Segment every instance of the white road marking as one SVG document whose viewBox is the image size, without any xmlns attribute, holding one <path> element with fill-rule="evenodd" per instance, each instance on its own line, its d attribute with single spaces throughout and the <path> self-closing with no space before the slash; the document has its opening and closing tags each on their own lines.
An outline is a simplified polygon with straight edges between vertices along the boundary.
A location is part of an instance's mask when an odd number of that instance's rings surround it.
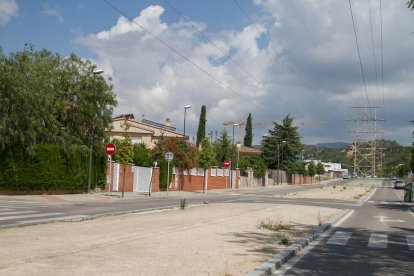
<svg viewBox="0 0 414 276">
<path fill-rule="evenodd" d="M 406 236 L 407 244 L 408 246 L 411 251 L 414 251 L 414 235 L 408 235 Z"/>
<path fill-rule="evenodd" d="M 404 201 L 403 200 L 397 191 L 397 190 L 394 189 L 395 192 L 400 200 L 400 201 Z"/>
<path fill-rule="evenodd" d="M 376 191 L 378 189 L 376 188 L 375 188 L 368 197 L 364 200 L 363 201 L 363 202 L 367 202 L 373 195 Z"/>
<path fill-rule="evenodd" d="M 395 220 L 391 219 L 386 219 L 389 217 L 384 216 L 380 215 L 382 216 L 374 216 L 375 218 L 379 218 L 381 223 L 386 222 L 395 222 L 402 223 L 406 221 L 404 220 L 399 219 Z"/>
<path fill-rule="evenodd" d="M 332 235 L 330 239 L 326 242 L 327 244 L 336 245 L 346 245 L 350 238 L 352 234 L 352 232 L 338 231 L 336 231 L 334 235 Z"/>
<path fill-rule="evenodd" d="M 340 225 L 354 213 L 354 210 L 350 210 L 352 211 L 349 211 L 346 215 L 336 222 L 334 223 L 333 227 L 338 227 Z"/>
<path fill-rule="evenodd" d="M 43 217 L 57 215 L 61 215 L 65 213 L 43 213 L 41 214 L 36 214 L 24 215 L 20 215 L 4 217 L 0 217 L 0 221 L 6 220 L 19 219 L 31 218 L 38 217 Z"/>
<path fill-rule="evenodd" d="M 36 211 L 32 211 L 28 210 L 29 211 L 18 211 L 4 212 L 0 212 L 0 216 L 11 215 L 27 214 L 32 213 L 36 213 Z"/>
<path fill-rule="evenodd" d="M 300 259 L 301 259 L 308 253 L 323 240 L 334 230 L 334 228 L 330 228 L 330 229 L 320 235 L 318 239 L 312 242 L 295 256 L 291 259 L 273 274 L 271 275 L 283 275 L 288 271 L 293 268 Z"/>
<path fill-rule="evenodd" d="M 373 248 L 387 248 L 388 246 L 388 235 L 384 234 L 371 234 L 368 243 L 368 247 Z"/>
<path fill-rule="evenodd" d="M 64 221 L 77 220 L 90 219 L 90 216 L 82 215 L 75 215 L 73 216 L 58 217 L 50 218 L 44 218 L 40 219 L 30 220 L 19 221 L 19 224 L 38 223 L 52 221 Z"/>
</svg>

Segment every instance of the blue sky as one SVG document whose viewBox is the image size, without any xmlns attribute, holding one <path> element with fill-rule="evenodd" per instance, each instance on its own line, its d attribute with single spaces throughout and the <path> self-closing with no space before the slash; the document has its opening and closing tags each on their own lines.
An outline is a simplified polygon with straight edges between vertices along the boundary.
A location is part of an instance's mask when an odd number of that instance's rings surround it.
<svg viewBox="0 0 414 276">
<path fill-rule="evenodd" d="M 0 45 L 6 55 L 23 49 L 25 43 L 32 43 L 36 49 L 46 48 L 63 56 L 73 53 L 85 59 L 90 59 L 105 71 L 106 76 L 112 78 L 118 102 L 115 114 L 134 113 L 138 119 L 144 114 L 147 119 L 162 122 L 168 117 L 180 132 L 183 128 L 183 106 L 191 104 L 192 108 L 187 111 L 186 132 L 195 137 L 202 104 L 207 106 L 207 132 L 223 131 L 223 121 L 245 121 L 250 112 L 253 118 L 254 142 L 258 143 L 274 121 L 279 121 L 289 113 L 295 117 L 304 143 L 313 144 L 321 142 L 354 141 L 355 126 L 348 120 L 360 117 L 351 106 L 382 106 L 377 112 L 378 118 L 387 120 L 377 124 L 377 138 L 393 139 L 404 145 L 411 145 L 414 115 L 412 110 L 414 63 L 412 52 L 414 45 L 414 13 L 406 8 L 405 1 L 351 0 L 363 71 L 362 75 L 348 0 L 321 1 L 301 0 L 226 0 L 217 1 L 165 0 L 156 1 L 107 0 L 135 21 L 131 22 L 102 0 L 76 1 L 38 1 L 0 0 Z M 383 42 L 381 49 L 381 21 Z M 145 26 L 144 31 L 135 23 Z M 174 9 L 186 17 L 176 13 Z"/>
</svg>

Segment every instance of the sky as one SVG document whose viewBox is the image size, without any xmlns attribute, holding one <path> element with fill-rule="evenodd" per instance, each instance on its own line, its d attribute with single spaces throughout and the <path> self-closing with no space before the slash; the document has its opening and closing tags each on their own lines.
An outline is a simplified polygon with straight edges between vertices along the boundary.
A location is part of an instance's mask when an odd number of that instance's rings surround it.
<svg viewBox="0 0 414 276">
<path fill-rule="evenodd" d="M 5 55 L 23 50 L 25 43 L 32 43 L 37 50 L 45 48 L 64 57 L 72 53 L 90 60 L 105 71 L 105 76 L 112 79 L 118 102 L 114 115 L 133 113 L 136 119 L 143 118 L 162 123 L 169 118 L 178 131 L 183 132 L 185 112 L 186 133 L 192 139 L 196 135 L 202 104 L 207 108 L 206 133 L 213 133 L 213 138 L 226 128 L 231 136 L 235 133 L 235 142 L 244 137 L 245 125 L 225 127 L 224 122 L 246 122 L 248 115 L 252 114 L 254 144 L 259 144 L 263 136 L 273 127 L 272 122 L 279 122 L 290 113 L 304 144 L 335 142 L 351 143 L 356 139 L 371 139 L 373 135 L 363 134 L 366 129 L 380 139 L 394 140 L 403 145 L 411 145 L 414 115 L 413 103 L 414 49 L 414 12 L 406 8 L 406 1 L 390 0 L 332 0 L 328 1 L 304 0 L 158 0 L 88 0 L 54 1 L 0 0 L 0 45 Z M 184 112 L 186 105 L 192 106 Z"/>
</svg>

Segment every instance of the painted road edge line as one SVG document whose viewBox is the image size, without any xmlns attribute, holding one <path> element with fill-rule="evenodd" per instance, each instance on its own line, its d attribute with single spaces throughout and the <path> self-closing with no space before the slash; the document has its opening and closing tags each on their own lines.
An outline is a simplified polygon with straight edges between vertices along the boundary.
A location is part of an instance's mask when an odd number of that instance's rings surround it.
<svg viewBox="0 0 414 276">
<path fill-rule="evenodd" d="M 338 225 L 343 222 L 347 218 L 355 211 L 347 209 L 342 211 L 327 222 L 319 226 L 315 232 L 310 236 L 302 238 L 290 245 L 283 251 L 275 255 L 257 267 L 245 274 L 247 276 L 265 276 L 270 275 L 276 272 L 276 270 L 286 263 L 292 258 L 297 255 L 300 251 L 306 247 L 312 242 L 318 239 L 324 232 L 329 231 L 333 225 Z"/>
</svg>

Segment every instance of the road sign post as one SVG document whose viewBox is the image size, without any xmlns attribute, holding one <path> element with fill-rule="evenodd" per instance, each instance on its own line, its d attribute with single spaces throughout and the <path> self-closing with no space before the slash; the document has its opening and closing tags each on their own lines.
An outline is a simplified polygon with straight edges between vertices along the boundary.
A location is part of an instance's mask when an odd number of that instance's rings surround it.
<svg viewBox="0 0 414 276">
<path fill-rule="evenodd" d="M 167 167 L 167 195 L 168 197 L 169 187 L 169 175 L 170 161 L 174 158 L 174 154 L 171 152 L 166 152 L 164 156 L 164 157 L 167 161 L 168 166 Z"/>
<path fill-rule="evenodd" d="M 107 144 L 105 148 L 106 152 L 109 157 L 109 169 L 108 186 L 107 191 L 108 189 L 107 195 L 108 193 L 108 197 L 110 197 L 111 190 L 112 174 L 112 156 L 116 151 L 116 147 L 114 144 L 110 143 L 108 144 Z"/>
<path fill-rule="evenodd" d="M 226 189 L 228 189 L 228 183 L 227 185 L 228 181 L 228 175 L 227 177 L 226 172 L 227 168 L 229 168 L 231 163 L 230 160 L 224 160 L 224 163 L 223 164 L 225 168 L 225 175 L 226 185 Z M 230 175 L 230 170 L 229 173 Z"/>
</svg>

